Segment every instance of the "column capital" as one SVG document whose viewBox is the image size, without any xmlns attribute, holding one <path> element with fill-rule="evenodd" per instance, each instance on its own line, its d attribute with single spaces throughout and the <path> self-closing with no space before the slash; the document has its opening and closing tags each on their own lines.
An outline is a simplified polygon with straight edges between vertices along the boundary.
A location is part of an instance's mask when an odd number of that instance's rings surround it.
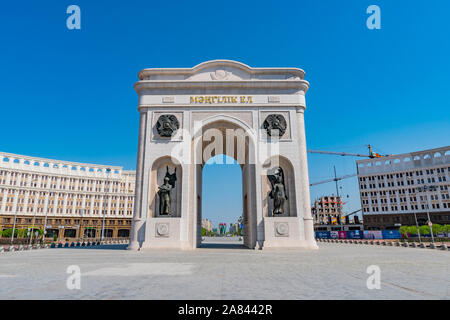
<svg viewBox="0 0 450 320">
<path fill-rule="evenodd" d="M 302 113 L 303 114 L 306 108 L 303 106 L 297 106 L 296 108 L 296 112 L 298 113 Z"/>
</svg>

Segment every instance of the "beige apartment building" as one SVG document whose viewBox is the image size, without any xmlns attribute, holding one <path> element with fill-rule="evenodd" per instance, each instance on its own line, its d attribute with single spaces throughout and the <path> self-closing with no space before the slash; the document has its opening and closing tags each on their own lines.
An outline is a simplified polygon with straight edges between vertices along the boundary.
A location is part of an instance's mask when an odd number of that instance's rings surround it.
<svg viewBox="0 0 450 320">
<path fill-rule="evenodd" d="M 106 238 L 128 238 L 130 234 L 134 202 L 135 172 L 125 170 L 117 166 L 97 165 L 40 158 L 0 152 L 0 230 L 11 228 L 15 225 L 16 229 L 43 229 L 46 224 L 47 236 L 52 238 L 55 234 L 59 239 L 90 238 L 100 238 L 102 227 Z"/>
<path fill-rule="evenodd" d="M 432 223 L 445 224 L 450 224 L 450 199 L 449 195 L 450 181 L 450 146 L 439 148 L 384 157 L 357 161 L 357 167 L 360 195 L 365 229 L 371 230 L 384 229 L 395 229 L 403 225 L 416 225 L 416 220 L 419 225 L 427 224 L 429 215 Z"/>
</svg>

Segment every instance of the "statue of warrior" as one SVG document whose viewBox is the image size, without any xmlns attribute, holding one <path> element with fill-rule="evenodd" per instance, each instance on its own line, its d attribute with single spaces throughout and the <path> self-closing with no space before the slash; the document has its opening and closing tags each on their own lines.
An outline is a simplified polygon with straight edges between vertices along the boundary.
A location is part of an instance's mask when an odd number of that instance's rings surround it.
<svg viewBox="0 0 450 320">
<path fill-rule="evenodd" d="M 167 165 L 166 171 L 167 169 L 166 174 L 164 178 L 164 183 L 160 186 L 159 187 L 158 193 L 159 197 L 159 215 L 165 215 L 170 216 L 171 214 L 171 192 L 174 187 L 175 187 L 176 175 L 176 168 L 174 173 L 170 174 Z"/>
<path fill-rule="evenodd" d="M 272 186 L 272 189 L 269 195 L 274 201 L 273 212 L 273 216 L 285 214 L 284 208 L 285 202 L 288 198 L 286 192 L 285 186 L 284 175 L 282 168 L 277 167 L 274 174 L 267 175 Z"/>
</svg>

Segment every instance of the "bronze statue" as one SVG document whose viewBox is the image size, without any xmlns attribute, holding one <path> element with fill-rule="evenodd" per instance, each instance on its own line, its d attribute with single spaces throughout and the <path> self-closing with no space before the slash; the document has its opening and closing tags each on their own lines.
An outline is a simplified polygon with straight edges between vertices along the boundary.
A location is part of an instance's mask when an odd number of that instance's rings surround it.
<svg viewBox="0 0 450 320">
<path fill-rule="evenodd" d="M 273 216 L 285 214 L 284 208 L 285 200 L 288 199 L 285 187 L 284 173 L 281 167 L 279 167 L 274 169 L 272 174 L 268 174 L 269 181 L 271 182 L 272 189 L 269 195 L 274 201 L 273 212 Z"/>
<path fill-rule="evenodd" d="M 159 187 L 158 193 L 159 197 L 159 215 L 165 215 L 170 216 L 171 214 L 171 192 L 174 187 L 175 187 L 176 175 L 176 167 L 173 174 L 169 173 L 168 165 L 166 168 L 166 174 L 164 178 L 164 183 L 160 186 Z"/>
</svg>

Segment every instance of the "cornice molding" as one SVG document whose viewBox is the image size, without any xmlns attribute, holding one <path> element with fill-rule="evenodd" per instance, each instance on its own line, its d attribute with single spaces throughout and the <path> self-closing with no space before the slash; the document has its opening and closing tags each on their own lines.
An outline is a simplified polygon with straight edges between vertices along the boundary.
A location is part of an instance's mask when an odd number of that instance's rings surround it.
<svg viewBox="0 0 450 320">
<path fill-rule="evenodd" d="M 292 89 L 297 89 L 306 93 L 309 87 L 309 82 L 305 80 L 262 80 L 254 81 L 250 80 L 230 81 L 207 81 L 175 80 L 142 80 L 134 83 L 134 88 L 138 94 L 143 90 L 147 89 L 150 90 L 182 90 L 191 89 L 196 90 L 200 89 L 205 90 L 211 90 L 222 89 L 226 90 L 235 89 L 275 89 L 279 90 Z"/>
<path fill-rule="evenodd" d="M 142 80 L 153 75 L 180 75 L 191 76 L 202 71 L 202 70 L 215 67 L 229 67 L 239 69 L 253 75 L 262 74 L 268 74 L 272 75 L 277 74 L 289 76 L 296 76 L 303 80 L 305 74 L 304 70 L 297 68 L 253 68 L 243 63 L 232 60 L 219 60 L 212 60 L 201 63 L 191 68 L 149 68 L 141 70 L 138 74 L 138 78 Z"/>
</svg>

